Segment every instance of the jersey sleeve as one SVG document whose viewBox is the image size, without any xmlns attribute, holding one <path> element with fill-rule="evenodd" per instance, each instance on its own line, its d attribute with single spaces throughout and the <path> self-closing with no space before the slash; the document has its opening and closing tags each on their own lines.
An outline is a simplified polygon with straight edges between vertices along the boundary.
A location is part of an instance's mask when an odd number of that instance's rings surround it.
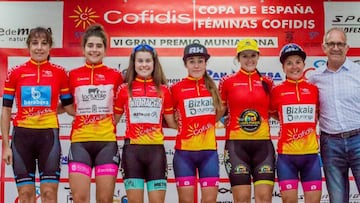
<svg viewBox="0 0 360 203">
<path fill-rule="evenodd" d="M 163 89 L 164 109 L 164 114 L 173 114 L 174 112 L 173 106 L 173 102 L 171 94 L 169 88 L 165 87 Z"/>
<path fill-rule="evenodd" d="M 114 74 L 116 74 L 113 90 L 114 94 L 114 104 L 116 101 L 117 96 L 118 98 L 118 94 L 120 87 L 123 83 L 124 82 L 122 74 L 117 70 L 114 69 Z"/>
<path fill-rule="evenodd" d="M 72 70 L 68 72 L 69 84 L 69 89 L 72 94 L 74 93 L 74 71 L 76 70 Z"/>
<path fill-rule="evenodd" d="M 175 85 L 172 85 L 170 88 L 170 92 L 172 97 L 173 107 L 176 107 L 178 102 L 178 97 L 179 99 L 178 95 L 178 91 Z"/>
<path fill-rule="evenodd" d="M 72 95 L 70 91 L 69 84 L 69 78 L 65 70 L 61 70 L 59 74 L 61 84 L 60 91 L 60 99 L 62 103 L 63 106 L 69 105 L 73 103 L 73 99 Z"/>
<path fill-rule="evenodd" d="M 115 97 L 115 99 L 117 95 L 116 94 L 121 84 L 123 84 L 124 80 L 122 75 L 121 72 L 120 72 L 116 70 L 115 71 L 116 76 L 117 75 L 116 77 L 116 81 L 114 85 L 114 89 Z"/>
<path fill-rule="evenodd" d="M 114 113 L 117 114 L 123 114 L 124 112 L 125 102 L 126 102 L 128 98 L 127 91 L 127 85 L 123 84 L 124 85 L 120 85 L 116 94 L 116 96 L 114 108 Z"/>
<path fill-rule="evenodd" d="M 218 87 L 221 100 L 224 106 L 226 106 L 227 100 L 227 94 L 226 89 L 225 82 L 224 78 L 222 78 L 219 83 L 219 87 Z"/>
<path fill-rule="evenodd" d="M 277 87 L 273 87 L 271 91 L 270 98 L 270 112 L 277 112 L 278 104 L 277 100 L 278 96 L 277 93 L 278 95 L 278 90 L 277 92 L 278 88 Z"/>
<path fill-rule="evenodd" d="M 10 69 L 7 74 L 7 76 L 5 80 L 3 95 L 3 106 L 10 107 L 12 107 L 13 103 L 15 97 L 16 83 L 18 76 L 17 72 L 13 69 Z"/>
</svg>

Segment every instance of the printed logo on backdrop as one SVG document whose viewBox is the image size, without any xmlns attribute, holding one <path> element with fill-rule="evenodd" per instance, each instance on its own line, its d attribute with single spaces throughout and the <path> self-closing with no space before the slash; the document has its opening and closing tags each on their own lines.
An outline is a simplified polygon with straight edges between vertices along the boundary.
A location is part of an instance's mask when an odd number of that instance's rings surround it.
<svg viewBox="0 0 360 203">
<path fill-rule="evenodd" d="M 283 81 L 283 77 L 282 79 L 280 72 L 261 72 L 261 75 L 264 76 L 269 77 L 271 79 L 275 81 Z"/>
<path fill-rule="evenodd" d="M 219 164 L 222 165 L 220 166 L 225 165 L 225 154 L 223 153 L 218 153 L 219 159 Z"/>
<path fill-rule="evenodd" d="M 315 60 L 313 63 L 313 67 L 309 67 L 305 69 L 303 75 L 306 77 L 304 78 L 309 78 L 311 75 L 312 73 L 313 75 L 313 71 L 322 66 L 326 64 L 326 60 L 324 59 L 317 59 L 319 60 Z"/>
<path fill-rule="evenodd" d="M 97 19 L 100 17 L 94 9 L 92 8 L 87 7 L 83 8 L 81 6 L 77 5 L 77 7 L 73 10 L 74 14 L 74 15 L 69 16 L 70 19 L 74 19 L 75 26 L 76 28 L 80 27 L 84 30 L 86 29 L 88 25 L 96 23 L 96 19 Z"/>
<path fill-rule="evenodd" d="M 352 62 L 359 64 L 360 66 L 360 60 L 355 60 Z"/>
<path fill-rule="evenodd" d="M 61 155 L 60 160 L 61 165 L 68 165 L 68 156 L 66 155 Z"/>
<path fill-rule="evenodd" d="M 173 165 L 172 161 L 175 153 L 175 151 L 173 147 L 169 148 L 166 147 L 165 150 L 166 157 L 168 161 L 167 166 L 168 173 L 172 172 L 170 173 L 172 173 L 173 169 Z"/>
<path fill-rule="evenodd" d="M 360 41 L 358 40 L 360 36 L 360 15 L 358 11 L 360 6 L 360 2 L 324 2 L 325 26 L 325 31 L 333 27 L 339 27 L 343 29 L 347 34 L 348 44 L 353 48 L 360 48 Z"/>
<path fill-rule="evenodd" d="M 26 48 L 26 40 L 29 33 L 31 29 L 39 26 L 40 25 L 52 31 L 54 43 L 53 44 L 53 48 L 62 48 L 63 42 L 62 43 L 63 35 L 63 2 L 49 2 L 45 3 L 32 1 L 33 2 L 11 2 L 0 2 L 0 17 L 1 21 L 0 30 L 0 48 Z M 32 19 L 30 20 L 24 20 L 26 19 Z"/>
<path fill-rule="evenodd" d="M 11 27 L 6 28 L 2 27 L 0 29 L 0 36 L 1 41 L 16 42 L 21 42 L 22 46 L 21 47 L 22 49 L 25 45 L 25 44 L 27 37 L 30 32 L 31 27 L 15 27 L 9 28 Z M 51 28 L 48 29 L 51 31 Z"/>
<path fill-rule="evenodd" d="M 267 55 L 284 43 L 296 41 L 304 42 L 307 47 L 314 47 L 313 53 L 322 53 L 320 46 L 323 29 L 323 4 L 318 2 L 301 1 L 297 2 L 272 1 L 259 3 L 251 2 L 245 4 L 237 2 L 221 2 L 213 0 L 205 1 L 190 1 L 182 4 L 182 8 L 178 7 L 178 2 L 161 0 L 154 2 L 143 2 L 140 6 L 134 1 L 121 1 L 109 0 L 108 5 L 98 5 L 95 0 L 83 2 L 65 1 L 64 8 L 65 22 L 63 27 L 67 29 L 64 40 L 66 45 L 74 46 L 79 44 L 79 40 L 87 26 L 96 23 L 102 23 L 109 36 L 109 50 L 111 54 L 117 53 L 118 49 L 131 48 L 140 43 L 146 43 L 156 48 L 160 47 L 173 49 L 182 48 L 191 43 L 200 43 L 208 48 L 229 49 L 235 47 L 240 39 L 252 37 L 258 42 L 260 48 L 265 48 L 261 51 Z M 267 32 L 272 29 L 272 36 L 261 35 Z M 166 2 L 166 7 L 160 6 Z M 168 32 L 161 32 L 164 28 Z M 170 52 L 171 56 L 175 52 Z M 229 52 L 225 50 L 224 54 Z"/>
<path fill-rule="evenodd" d="M 154 47 L 173 48 L 182 48 L 190 44 L 195 43 L 203 44 L 205 46 L 209 48 L 232 48 L 236 47 L 238 42 L 244 38 L 240 37 L 196 37 L 196 39 L 189 37 L 162 37 L 110 37 L 110 48 L 131 48 L 138 44 L 148 44 Z M 278 39 L 275 37 L 258 37 L 254 36 L 250 37 L 257 41 L 259 48 L 278 48 Z"/>
<path fill-rule="evenodd" d="M 98 13 L 94 8 L 87 6 L 81 7 L 83 6 L 77 5 L 75 7 L 70 10 L 74 11 L 67 17 L 72 20 L 72 25 L 74 28 L 78 28 L 81 30 L 75 29 L 78 31 L 74 31 L 73 36 L 77 41 L 69 44 L 75 46 L 79 46 L 79 44 L 78 40 L 80 40 L 84 33 L 86 29 L 89 25 L 99 23 L 96 21 L 100 18 L 100 14 L 99 16 Z"/>
<path fill-rule="evenodd" d="M 320 60 L 316 60 L 313 64 L 315 68 L 318 68 L 326 64 L 326 60 L 322 59 L 318 59 Z"/>
<path fill-rule="evenodd" d="M 169 86 L 178 82 L 182 80 L 179 78 L 169 78 L 167 79 L 168 83 Z"/>
<path fill-rule="evenodd" d="M 230 73 L 226 72 L 219 72 L 211 69 L 207 69 L 207 72 L 210 77 L 214 80 L 217 81 L 221 80 L 221 78 L 229 74 L 235 73 L 236 72 L 235 70 L 231 70 L 231 72 Z"/>
<path fill-rule="evenodd" d="M 227 75 L 235 73 L 236 71 L 232 69 L 231 72 L 221 72 L 210 69 L 207 69 L 207 72 L 210 77 L 216 82 L 221 80 L 221 78 Z M 273 80 L 276 81 L 283 81 L 283 79 L 280 73 L 281 72 L 261 72 L 261 75 L 264 76 L 268 77 Z"/>
<path fill-rule="evenodd" d="M 319 60 L 315 60 L 313 63 L 313 67 L 310 67 L 304 70 L 304 74 L 308 71 L 314 70 L 326 64 L 327 60 L 323 59 L 317 59 Z M 360 64 L 360 59 L 354 58 L 349 57 L 351 61 L 352 60 L 355 63 Z"/>
</svg>

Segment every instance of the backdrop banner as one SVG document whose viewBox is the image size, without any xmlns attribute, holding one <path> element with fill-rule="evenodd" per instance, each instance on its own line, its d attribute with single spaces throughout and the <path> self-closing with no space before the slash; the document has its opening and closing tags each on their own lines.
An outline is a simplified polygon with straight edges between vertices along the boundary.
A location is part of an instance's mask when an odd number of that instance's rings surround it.
<svg viewBox="0 0 360 203">
<path fill-rule="evenodd" d="M 302 0 L 295 1 L 265 0 L 250 1 L 240 0 L 171 0 L 108 0 L 101 3 L 97 0 L 74 0 L 70 1 L 0 1 L 0 96 L 2 100 L 3 86 L 9 68 L 23 63 L 30 58 L 26 45 L 27 36 L 32 28 L 39 26 L 45 27 L 52 31 L 55 45 L 51 51 L 51 62 L 61 65 L 68 70 L 84 65 L 84 59 L 81 47 L 81 38 L 88 26 L 95 23 L 103 25 L 108 35 L 109 43 L 104 64 L 124 72 L 128 66 L 131 49 L 141 43 L 146 43 L 156 48 L 169 83 L 172 84 L 187 76 L 182 59 L 183 50 L 186 45 L 197 42 L 206 46 L 211 56 L 208 62 L 208 72 L 217 84 L 223 76 L 239 71 L 239 65 L 234 59 L 238 41 L 245 38 L 253 38 L 258 42 L 260 49 L 260 57 L 258 68 L 262 74 L 272 78 L 276 84 L 285 79 L 279 59 L 280 48 L 287 43 L 293 42 L 299 44 L 308 55 L 306 62 L 307 75 L 327 61 L 321 47 L 323 36 L 326 30 L 334 26 L 343 28 L 347 32 L 350 49 L 348 55 L 351 60 L 360 63 L 360 1 L 324 1 Z M 72 125 L 72 117 L 65 114 L 59 115 L 62 152 L 61 163 L 62 167 L 58 202 L 73 203 L 68 181 L 68 152 L 70 145 L 69 136 Z M 217 136 L 221 181 L 218 193 L 218 203 L 233 203 L 229 182 L 223 162 L 224 157 L 225 131 L 223 124 L 219 122 L 217 126 Z M 0 170 L 0 202 L 18 203 L 16 186 L 13 177 L 12 167 L 1 161 Z M 169 170 L 168 188 L 166 195 L 166 203 L 177 202 L 177 194 L 172 165 L 176 132 L 175 130 L 165 129 L 165 145 Z M 119 171 L 113 202 L 127 203 L 123 180 Z M 360 203 L 360 197 L 350 171 L 350 202 Z M 276 147 L 278 137 L 279 125 L 277 121 L 270 119 L 271 137 Z M 123 117 L 118 124 L 117 131 L 119 146 L 122 147 L 125 130 L 125 121 Z M 273 194 L 273 202 L 277 203 L 281 202 L 279 187 L 276 182 Z M 329 198 L 326 188 L 325 179 L 323 179 L 323 191 L 321 203 L 329 203 Z M 93 178 L 91 189 L 91 202 L 95 202 L 95 182 Z M 299 202 L 304 202 L 303 191 L 299 185 Z M 200 202 L 200 186 L 195 192 L 196 202 Z M 39 183 L 37 178 L 37 195 L 40 195 Z M 13 113 L 17 112 L 14 106 Z M 37 202 L 41 202 L 39 197 Z"/>
</svg>

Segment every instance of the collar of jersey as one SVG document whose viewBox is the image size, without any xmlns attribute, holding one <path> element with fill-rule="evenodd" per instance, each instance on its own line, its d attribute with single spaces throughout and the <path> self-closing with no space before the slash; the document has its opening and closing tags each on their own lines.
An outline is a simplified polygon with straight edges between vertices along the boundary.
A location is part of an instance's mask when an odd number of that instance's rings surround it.
<svg viewBox="0 0 360 203">
<path fill-rule="evenodd" d="M 286 81 L 290 83 L 299 83 L 304 81 L 304 78 L 300 78 L 299 80 L 295 80 L 287 78 Z"/>
<path fill-rule="evenodd" d="M 203 80 L 203 77 L 197 78 L 191 77 L 193 76 L 191 76 L 186 77 L 190 80 L 194 81 L 198 81 Z"/>
<path fill-rule="evenodd" d="M 149 77 L 151 78 L 145 78 L 138 76 L 136 76 L 135 81 L 146 83 L 144 82 L 152 82 L 153 80 L 153 78 Z"/>
<path fill-rule="evenodd" d="M 239 72 L 244 74 L 247 75 L 252 75 L 257 73 L 257 71 L 255 70 L 251 72 L 246 71 L 245 69 L 241 68 L 239 71 Z"/>
<path fill-rule="evenodd" d="M 91 63 L 86 62 L 85 66 L 89 68 L 99 68 L 104 66 L 102 62 L 94 64 L 89 64 Z"/>
<path fill-rule="evenodd" d="M 30 59 L 30 62 L 35 65 L 42 65 L 48 62 L 48 60 L 42 61 L 43 62 L 38 62 L 32 59 Z"/>
</svg>

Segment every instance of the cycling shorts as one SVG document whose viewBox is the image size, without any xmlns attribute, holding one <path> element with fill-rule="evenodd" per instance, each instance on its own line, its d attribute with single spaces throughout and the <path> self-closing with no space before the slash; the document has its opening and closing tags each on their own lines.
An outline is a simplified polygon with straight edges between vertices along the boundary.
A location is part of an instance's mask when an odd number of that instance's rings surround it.
<svg viewBox="0 0 360 203">
<path fill-rule="evenodd" d="M 278 175 L 280 189 L 281 191 L 294 189 L 298 189 L 298 184 L 299 176 L 302 183 L 303 189 L 305 192 L 309 191 L 322 190 L 322 177 L 321 172 L 320 159 L 318 154 L 294 155 L 279 154 L 277 161 L 277 177 Z"/>
<path fill-rule="evenodd" d="M 155 190 L 166 190 L 167 170 L 167 162 L 166 158 L 165 149 L 163 145 L 147 145 L 129 144 L 126 139 L 123 149 L 121 166 L 122 170 L 122 174 L 124 179 L 125 189 L 144 189 L 144 181 L 148 182 L 147 183 L 148 191 Z"/>
<path fill-rule="evenodd" d="M 206 150 L 196 151 L 180 150 L 176 150 L 174 155 L 173 164 L 176 183 L 178 187 L 187 186 L 191 186 L 195 185 L 197 170 L 199 174 L 199 179 L 201 187 L 218 187 L 219 183 L 219 161 L 218 154 L 216 150 Z"/>
<path fill-rule="evenodd" d="M 13 168 L 15 177 L 16 185 L 21 186 L 27 184 L 35 184 L 36 163 L 38 165 L 39 175 L 41 183 L 58 183 L 60 176 L 60 166 L 61 148 L 59 138 L 59 129 L 56 128 L 52 129 L 34 129 L 18 127 L 14 126 L 11 145 L 13 156 Z"/>
<path fill-rule="evenodd" d="M 242 185 L 251 185 L 251 176 L 253 179 L 254 185 L 261 184 L 267 184 L 272 185 L 274 184 L 275 174 L 274 166 L 275 164 L 275 151 L 271 140 L 227 140 L 225 144 L 225 148 L 224 159 L 225 167 L 228 174 L 231 186 Z"/>
<path fill-rule="evenodd" d="M 91 177 L 92 172 L 92 168 L 95 167 L 95 176 L 108 175 L 117 176 L 119 163 L 120 161 L 120 156 L 117 143 L 116 141 L 92 141 L 88 142 L 77 142 L 71 143 L 69 154 L 69 173 L 80 173 Z"/>
</svg>

